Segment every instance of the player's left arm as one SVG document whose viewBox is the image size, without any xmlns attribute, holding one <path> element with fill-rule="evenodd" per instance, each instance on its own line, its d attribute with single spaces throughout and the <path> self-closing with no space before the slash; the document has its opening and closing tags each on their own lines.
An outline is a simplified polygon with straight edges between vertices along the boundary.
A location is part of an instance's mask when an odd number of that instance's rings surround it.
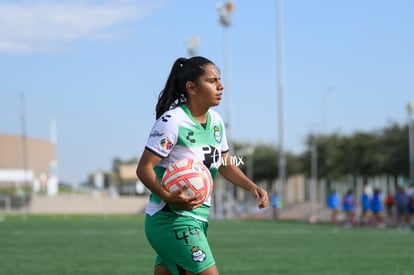
<svg viewBox="0 0 414 275">
<path fill-rule="evenodd" d="M 241 171 L 239 167 L 229 161 L 219 167 L 219 171 L 222 176 L 227 180 L 236 185 L 240 187 L 250 191 L 257 200 L 259 208 L 266 208 L 269 204 L 269 200 L 267 191 L 257 185 L 251 180 Z M 229 153 L 222 154 L 223 159 L 229 159 L 230 157 Z"/>
</svg>

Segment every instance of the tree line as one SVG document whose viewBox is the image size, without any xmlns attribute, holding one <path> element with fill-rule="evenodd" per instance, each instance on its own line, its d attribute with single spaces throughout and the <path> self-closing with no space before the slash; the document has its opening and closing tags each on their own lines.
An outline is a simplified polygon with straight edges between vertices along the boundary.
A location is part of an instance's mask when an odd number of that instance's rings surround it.
<svg viewBox="0 0 414 275">
<path fill-rule="evenodd" d="M 311 177 L 311 164 L 312 154 L 316 153 L 317 176 L 324 179 L 340 181 L 350 176 L 361 177 L 366 180 L 370 177 L 385 175 L 397 178 L 402 176 L 406 179 L 409 178 L 409 142 L 408 125 L 400 125 L 392 123 L 383 129 L 376 130 L 369 132 L 359 131 L 349 135 L 343 135 L 337 132 L 332 134 L 327 135 L 319 134 L 320 135 L 309 134 L 305 140 L 307 150 L 299 154 L 295 154 L 290 152 L 285 152 L 286 162 L 286 173 L 287 177 L 299 174 Z M 258 144 L 253 146 L 254 150 L 251 156 L 245 156 L 246 160 L 250 157 L 252 158 L 253 172 L 253 179 L 256 181 L 265 181 L 270 183 L 278 178 L 279 166 L 278 162 L 279 152 L 277 146 L 266 144 Z M 235 143 L 235 152 L 241 152 L 251 144 L 242 143 Z M 248 169 L 247 160 L 241 167 L 245 173 Z M 312 146 L 317 149 L 312 153 Z"/>
</svg>

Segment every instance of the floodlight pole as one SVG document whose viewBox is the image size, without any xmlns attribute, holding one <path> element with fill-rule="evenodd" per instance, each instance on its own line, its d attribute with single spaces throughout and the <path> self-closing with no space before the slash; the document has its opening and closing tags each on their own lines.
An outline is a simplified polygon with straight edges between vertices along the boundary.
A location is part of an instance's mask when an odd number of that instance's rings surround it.
<svg viewBox="0 0 414 275">
<path fill-rule="evenodd" d="M 318 177 L 318 170 L 317 161 L 318 157 L 317 142 L 317 137 L 315 134 L 310 141 L 311 162 L 310 164 L 311 168 L 311 172 L 310 189 L 309 187 L 310 195 L 310 213 L 309 222 L 313 223 L 317 221 L 317 216 L 315 212 L 316 194 L 316 189 Z"/>
<path fill-rule="evenodd" d="M 280 190 L 281 198 L 284 203 L 285 199 L 285 190 L 286 168 L 286 162 L 284 148 L 284 123 L 283 96 L 284 92 L 283 77 L 283 54 L 282 43 L 283 35 L 282 31 L 283 29 L 282 22 L 283 24 L 282 15 L 282 0 L 277 0 L 277 50 L 277 74 L 278 106 L 279 140 L 279 176 Z"/>
<path fill-rule="evenodd" d="M 223 51 L 224 73 L 225 80 L 224 81 L 226 99 L 225 103 L 226 111 L 226 120 L 225 124 L 226 130 L 226 135 L 228 140 L 229 148 L 230 155 L 234 153 L 234 147 L 232 137 L 232 127 L 231 114 L 232 110 L 231 101 L 231 92 L 230 63 L 229 59 L 230 55 L 230 51 L 228 29 L 231 24 L 231 16 L 234 7 L 233 3 L 229 1 L 223 4 L 219 3 L 218 2 L 216 6 L 220 24 L 223 28 Z M 226 184 L 227 198 L 228 206 L 226 210 L 227 217 L 233 218 L 234 214 L 233 212 L 235 204 L 235 186 L 232 184 Z M 231 166 L 231 163 L 227 164 Z"/>
<path fill-rule="evenodd" d="M 409 140 L 409 163 L 410 167 L 409 171 L 410 173 L 409 175 L 410 179 L 409 184 L 414 184 L 414 125 L 414 121 L 412 117 L 412 115 L 414 112 L 414 103 L 409 103 L 408 105 L 407 103 L 408 120 Z"/>
<path fill-rule="evenodd" d="M 234 153 L 233 151 L 232 134 L 231 136 L 232 130 L 231 120 L 232 112 L 231 99 L 230 66 L 230 60 L 229 62 L 230 52 L 229 40 L 228 29 L 231 24 L 231 15 L 233 11 L 233 4 L 230 2 L 223 4 L 217 3 L 217 10 L 219 18 L 220 23 L 223 28 L 223 56 L 225 84 L 226 93 L 225 91 L 226 99 L 226 128 L 228 140 L 229 141 L 230 153 Z"/>
<path fill-rule="evenodd" d="M 26 119 L 25 110 L 24 97 L 24 93 L 22 92 L 20 93 L 21 109 L 21 129 L 22 147 L 22 151 L 23 169 L 24 173 L 23 174 L 24 179 L 23 182 L 23 190 L 26 186 L 27 184 L 28 166 L 27 146 L 26 125 Z M 24 206 L 24 218 L 26 219 L 27 216 L 30 211 L 29 210 L 29 201 L 28 204 Z M 26 192 L 24 192 L 24 198 L 22 199 L 26 200 Z M 25 204 L 25 200 L 23 203 Z"/>
<path fill-rule="evenodd" d="M 327 100 L 328 96 L 333 93 L 335 87 L 331 86 L 326 90 L 326 91 L 322 92 L 322 119 L 321 136 L 326 135 L 327 137 L 327 123 L 328 117 L 327 106 L 328 108 Z M 327 146 L 324 153 L 324 157 L 322 159 L 322 166 L 326 167 L 327 163 L 326 158 L 328 157 L 329 153 L 329 147 Z M 318 199 L 317 190 L 318 180 L 316 176 L 315 188 L 314 193 L 315 191 L 315 197 L 317 201 Z M 325 176 L 325 181 L 328 176 L 326 174 Z M 317 171 L 316 174 L 317 176 Z"/>
</svg>

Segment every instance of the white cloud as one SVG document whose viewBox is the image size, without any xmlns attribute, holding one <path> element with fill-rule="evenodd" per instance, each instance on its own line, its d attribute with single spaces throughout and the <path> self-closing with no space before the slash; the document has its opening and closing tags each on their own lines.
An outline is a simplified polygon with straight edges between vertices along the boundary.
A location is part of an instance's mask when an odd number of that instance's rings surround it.
<svg viewBox="0 0 414 275">
<path fill-rule="evenodd" d="M 117 31 L 119 31 L 124 23 L 135 21 L 139 20 L 147 16 L 157 7 L 154 1 L 114 0 L 101 1 L 81 0 L 64 1 L 60 0 L 39 0 L 35 1 L 27 0 L 21 1 L 4 1 L 0 2 L 0 53 L 21 53 L 44 52 L 53 51 L 65 44 L 85 39 L 95 39 L 110 38 L 117 35 Z"/>
</svg>

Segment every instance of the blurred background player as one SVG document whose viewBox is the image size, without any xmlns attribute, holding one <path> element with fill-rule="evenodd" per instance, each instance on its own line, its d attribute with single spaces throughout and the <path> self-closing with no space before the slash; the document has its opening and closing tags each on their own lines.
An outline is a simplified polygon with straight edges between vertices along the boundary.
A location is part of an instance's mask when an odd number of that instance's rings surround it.
<svg viewBox="0 0 414 275">
<path fill-rule="evenodd" d="M 274 192 L 271 198 L 272 216 L 273 219 L 276 220 L 279 218 L 279 209 L 281 208 L 282 202 L 277 192 Z"/>
<path fill-rule="evenodd" d="M 332 224 L 336 224 L 337 222 L 337 218 L 339 207 L 340 202 L 339 197 L 336 191 L 335 190 L 331 190 L 330 195 L 329 193 L 327 201 L 328 207 L 331 211 L 331 222 Z"/>
<path fill-rule="evenodd" d="M 365 187 L 361 196 L 361 210 L 360 223 L 363 227 L 364 226 L 371 223 L 372 221 L 371 204 L 371 200 L 370 195 L 368 191 L 368 187 Z"/>
<path fill-rule="evenodd" d="M 343 210 L 345 214 L 344 226 L 346 227 L 350 227 L 354 224 L 355 210 L 355 201 L 353 191 L 352 189 L 349 189 L 346 193 L 343 198 L 343 203 L 342 201 L 343 206 Z"/>
<path fill-rule="evenodd" d="M 384 208 L 384 201 L 382 193 L 380 189 L 375 187 L 371 203 L 371 208 L 373 215 L 373 222 L 379 227 L 385 227 L 384 214 L 383 212 Z"/>
<path fill-rule="evenodd" d="M 391 192 L 388 192 L 385 199 L 385 203 L 387 219 L 387 223 L 391 223 L 392 225 L 394 218 L 394 212 L 393 214 L 394 203 L 393 194 L 392 196 Z"/>
<path fill-rule="evenodd" d="M 396 191 L 394 195 L 395 212 L 396 216 L 395 223 L 396 227 L 400 229 L 404 229 L 408 228 L 408 224 L 409 220 L 408 215 L 408 197 L 403 187 L 399 186 Z"/>
</svg>

